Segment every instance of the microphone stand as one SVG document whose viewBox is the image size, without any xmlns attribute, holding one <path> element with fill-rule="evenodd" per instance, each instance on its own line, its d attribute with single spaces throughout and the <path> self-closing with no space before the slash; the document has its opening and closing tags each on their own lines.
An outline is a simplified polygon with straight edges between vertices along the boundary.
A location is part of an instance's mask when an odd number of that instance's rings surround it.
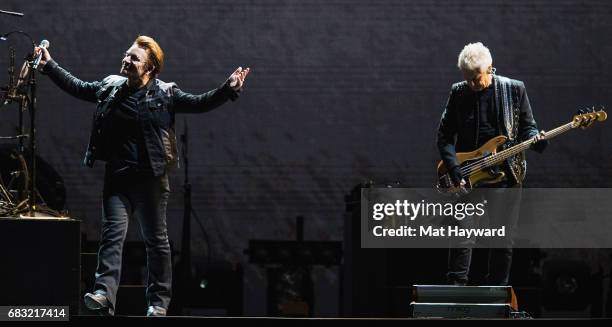
<svg viewBox="0 0 612 327">
<path fill-rule="evenodd" d="M 190 221 L 192 208 L 191 193 L 191 185 L 189 181 L 189 171 L 188 148 L 188 131 L 187 122 L 185 121 L 185 127 L 184 134 L 180 136 L 182 147 L 182 153 L 184 161 L 184 183 L 183 187 L 184 191 L 184 210 L 182 234 L 181 253 L 181 257 L 185 268 L 184 277 L 190 278 L 191 256 L 190 236 L 191 234 Z"/>
<path fill-rule="evenodd" d="M 35 126 L 36 100 L 36 91 L 37 87 L 36 78 L 36 70 L 34 66 L 34 59 L 29 64 L 31 68 L 29 86 L 30 84 L 30 99 L 29 103 L 30 117 L 30 130 L 29 134 L 30 152 L 30 161 L 31 171 L 30 175 L 27 196 L 28 194 L 28 216 L 33 217 L 35 216 L 36 203 L 35 199 L 36 195 L 35 191 L 36 173 L 36 142 L 35 137 L 36 133 Z"/>
<path fill-rule="evenodd" d="M 25 63 L 23 64 L 17 81 L 15 81 L 15 55 L 14 50 L 11 46 L 10 56 L 9 75 L 9 89 L 7 101 L 13 101 L 18 102 L 18 125 L 17 129 L 18 149 L 17 151 L 20 156 L 24 156 L 25 152 L 24 138 L 26 137 L 24 129 L 24 112 L 26 111 L 28 104 L 28 97 L 20 91 L 21 85 L 25 76 L 23 71 L 27 70 L 27 57 Z M 22 172 L 24 180 L 24 185 L 18 189 L 18 198 L 20 202 L 24 198 L 25 188 L 29 186 L 29 180 L 28 171 Z"/>
<path fill-rule="evenodd" d="M 36 201 L 36 193 L 35 189 L 36 177 L 36 141 L 35 136 L 36 132 L 35 125 L 36 103 L 37 90 L 36 73 L 37 59 L 32 52 L 31 58 L 27 59 L 23 67 L 16 85 L 15 96 L 19 91 L 20 84 L 27 76 L 29 86 L 30 96 L 28 100 L 26 95 L 21 99 L 20 104 L 19 128 L 21 136 L 23 136 L 23 120 L 21 108 L 25 107 L 24 102 L 29 105 L 30 117 L 30 130 L 28 134 L 30 150 L 30 158 L 29 177 L 27 180 L 27 216 L 31 217 L 35 217 Z M 25 36 L 29 39 L 34 49 L 36 45 L 30 35 L 24 31 L 16 30 L 4 34 L 0 36 L 0 40 L 5 40 L 12 34 L 20 34 Z M 4 13 L 17 14 L 11 12 L 0 11 L 0 13 Z M 23 148 L 23 143 L 20 138 L 20 148 Z"/>
<path fill-rule="evenodd" d="M 182 310 L 188 303 L 190 297 L 189 290 L 192 281 L 191 264 L 191 226 L 190 221 L 192 213 L 191 189 L 191 185 L 189 181 L 188 137 L 188 129 L 186 119 L 184 123 L 185 126 L 184 133 L 180 136 L 181 152 L 184 162 L 184 181 L 183 185 L 184 197 L 184 212 L 182 229 L 180 262 L 177 268 L 177 274 L 178 278 L 176 282 L 177 294 L 175 298 L 173 311 L 177 314 L 182 314 Z"/>
</svg>

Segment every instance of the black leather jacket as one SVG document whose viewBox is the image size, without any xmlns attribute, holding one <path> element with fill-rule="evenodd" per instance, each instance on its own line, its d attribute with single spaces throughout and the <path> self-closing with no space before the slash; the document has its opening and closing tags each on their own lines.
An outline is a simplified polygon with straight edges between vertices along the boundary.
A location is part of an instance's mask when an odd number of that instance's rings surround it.
<svg viewBox="0 0 612 327">
<path fill-rule="evenodd" d="M 459 164 L 456 158 L 456 153 L 473 151 L 478 148 L 479 111 L 476 93 L 469 88 L 466 81 L 453 84 L 448 100 L 439 125 L 437 137 L 437 146 L 442 159 L 449 171 Z M 498 135 L 508 136 L 508 131 L 505 124 L 499 91 L 500 79 L 509 85 L 512 106 L 509 114 L 514 122 L 518 124 L 514 143 L 531 138 L 539 132 L 530 105 L 525 86 L 523 82 L 494 75 L 495 99 L 495 106 L 498 117 Z M 542 141 L 532 148 L 538 152 L 542 152 L 548 142 Z M 526 165 L 523 158 L 519 164 Z M 519 184 L 522 180 L 516 180 Z"/>
<path fill-rule="evenodd" d="M 178 154 L 174 129 L 175 121 L 175 113 L 200 113 L 209 111 L 225 103 L 228 99 L 235 100 L 238 96 L 238 92 L 234 91 L 226 82 L 220 87 L 200 95 L 194 95 L 181 91 L 175 83 L 166 83 L 157 79 L 148 84 L 145 98 L 137 103 L 140 112 L 145 114 L 139 117 L 145 144 L 151 167 L 155 176 L 160 176 L 165 173 L 167 167 L 175 165 L 178 160 Z M 105 134 L 111 131 L 105 131 L 103 122 L 112 106 L 115 94 L 127 81 L 126 77 L 111 75 L 101 81 L 85 82 L 73 76 L 51 59 L 43 68 L 43 73 L 47 74 L 55 84 L 68 93 L 82 100 L 97 103 L 89 144 L 84 159 L 84 164 L 91 168 L 96 160 L 108 160 L 108 154 L 105 148 Z"/>
</svg>

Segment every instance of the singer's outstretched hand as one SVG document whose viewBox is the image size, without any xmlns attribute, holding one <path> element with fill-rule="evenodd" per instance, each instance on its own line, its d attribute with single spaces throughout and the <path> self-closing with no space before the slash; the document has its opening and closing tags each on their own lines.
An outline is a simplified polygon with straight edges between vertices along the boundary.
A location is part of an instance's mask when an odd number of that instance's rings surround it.
<svg viewBox="0 0 612 327">
<path fill-rule="evenodd" d="M 228 79 L 229 83 L 229 86 L 236 91 L 240 90 L 242 88 L 244 81 L 250 70 L 250 68 L 242 69 L 242 67 L 238 67 L 230 76 Z"/>
<path fill-rule="evenodd" d="M 41 47 L 35 47 L 34 53 L 35 57 L 38 56 L 41 52 L 42 50 L 42 55 L 38 68 L 41 69 L 42 69 L 47 62 L 47 61 L 51 60 L 51 57 L 47 48 Z"/>
</svg>

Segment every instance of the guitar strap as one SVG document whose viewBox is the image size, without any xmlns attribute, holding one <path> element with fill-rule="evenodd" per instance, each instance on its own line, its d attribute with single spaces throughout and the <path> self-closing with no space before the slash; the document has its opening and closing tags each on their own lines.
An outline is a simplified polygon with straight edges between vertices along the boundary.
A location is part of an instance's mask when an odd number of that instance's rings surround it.
<svg viewBox="0 0 612 327">
<path fill-rule="evenodd" d="M 499 75 L 494 75 L 495 87 L 495 101 L 502 112 L 504 129 L 508 138 L 507 147 L 511 146 L 519 142 L 520 135 L 518 130 L 520 114 L 520 102 L 519 89 L 512 83 L 510 79 Z M 509 167 L 514 179 L 517 184 L 521 184 L 525 177 L 526 173 L 526 165 L 525 156 L 522 152 L 508 159 Z"/>
<path fill-rule="evenodd" d="M 512 86 L 510 79 L 502 76 L 495 75 L 495 97 L 497 103 L 502 110 L 503 119 L 506 135 L 511 142 L 514 142 L 518 133 L 518 99 L 514 96 L 516 92 Z"/>
</svg>

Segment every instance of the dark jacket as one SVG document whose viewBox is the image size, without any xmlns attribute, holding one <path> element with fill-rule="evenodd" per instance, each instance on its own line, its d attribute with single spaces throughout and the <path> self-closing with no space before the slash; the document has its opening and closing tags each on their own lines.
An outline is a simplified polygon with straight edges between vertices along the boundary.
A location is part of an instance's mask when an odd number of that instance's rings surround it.
<svg viewBox="0 0 612 327">
<path fill-rule="evenodd" d="M 450 170 L 459 165 L 456 158 L 456 153 L 473 151 L 479 147 L 478 141 L 479 121 L 479 103 L 476 92 L 472 91 L 464 80 L 453 85 L 444 111 L 442 115 L 438 130 L 437 141 L 438 150 L 445 165 Z M 532 112 L 524 83 L 520 81 L 494 75 L 493 85 L 495 94 L 494 105 L 498 120 L 498 135 L 510 136 L 510 144 L 521 142 L 534 136 L 539 132 L 535 121 Z M 513 173 L 516 182 L 521 183 L 525 173 L 526 165 L 523 158 L 519 158 L 514 162 L 507 162 L 511 165 L 516 164 L 524 167 L 522 172 L 523 176 L 517 176 Z M 507 112 L 503 111 L 502 98 L 507 95 L 509 104 Z M 545 142 L 535 148 L 539 152 L 543 151 L 546 144 Z M 503 86 L 507 86 L 508 92 L 502 93 Z"/>
<path fill-rule="evenodd" d="M 154 176 L 160 176 L 166 172 L 166 168 L 175 164 L 178 159 L 174 127 L 175 121 L 175 113 L 200 113 L 209 111 L 223 104 L 229 99 L 234 100 L 238 97 L 238 93 L 231 88 L 227 82 L 220 87 L 200 95 L 194 95 L 181 91 L 175 83 L 166 83 L 157 79 L 148 84 L 145 98 L 137 103 L 142 114 L 139 118 L 146 149 Z M 108 160 L 108 152 L 105 148 L 105 134 L 111 131 L 105 131 L 103 122 L 112 106 L 115 94 L 128 81 L 124 76 L 110 75 L 101 81 L 85 82 L 73 76 L 51 59 L 43 68 L 43 72 L 47 74 L 55 84 L 68 93 L 82 100 L 98 103 L 94 114 L 91 134 L 84 160 L 85 165 L 92 167 L 95 160 Z"/>
</svg>

